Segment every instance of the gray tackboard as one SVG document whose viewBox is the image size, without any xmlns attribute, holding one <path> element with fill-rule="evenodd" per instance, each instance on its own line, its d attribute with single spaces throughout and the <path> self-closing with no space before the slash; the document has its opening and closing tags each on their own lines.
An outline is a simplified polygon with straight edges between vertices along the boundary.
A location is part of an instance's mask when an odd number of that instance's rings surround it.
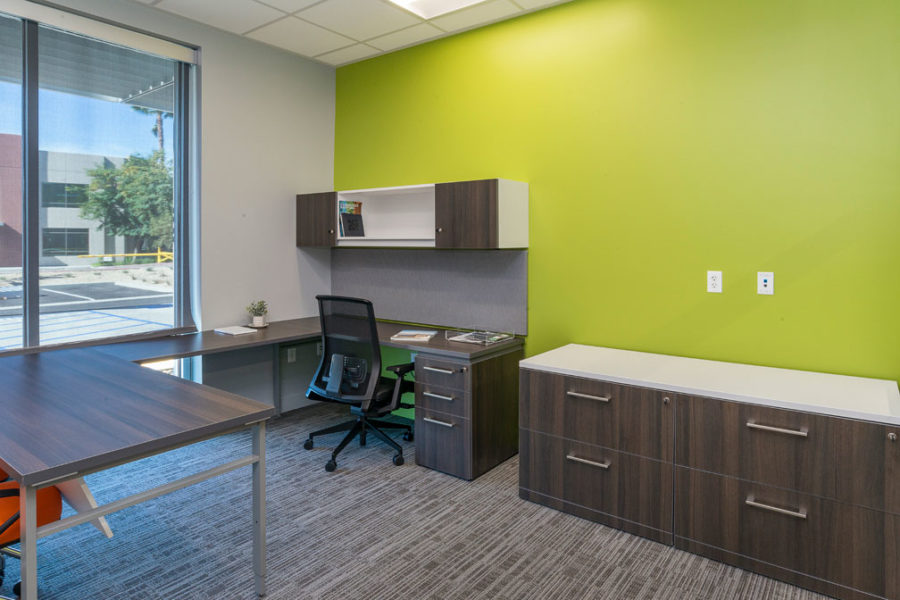
<svg viewBox="0 0 900 600">
<path fill-rule="evenodd" d="M 522 335 L 527 334 L 527 250 L 458 250 L 344 248 L 332 250 L 332 294 L 368 298 L 374 303 L 376 318 L 456 328 L 511 332 Z"/>
</svg>

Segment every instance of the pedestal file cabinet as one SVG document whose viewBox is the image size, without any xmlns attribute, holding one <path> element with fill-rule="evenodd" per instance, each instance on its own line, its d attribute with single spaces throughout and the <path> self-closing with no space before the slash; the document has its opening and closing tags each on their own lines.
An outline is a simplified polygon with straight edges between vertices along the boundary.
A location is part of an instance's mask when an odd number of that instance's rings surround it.
<svg viewBox="0 0 900 600">
<path fill-rule="evenodd" d="M 576 345 L 569 345 L 520 362 L 520 497 L 531 500 L 693 552 L 842 599 L 900 598 L 900 393 L 895 382 L 735 364 Z"/>
</svg>

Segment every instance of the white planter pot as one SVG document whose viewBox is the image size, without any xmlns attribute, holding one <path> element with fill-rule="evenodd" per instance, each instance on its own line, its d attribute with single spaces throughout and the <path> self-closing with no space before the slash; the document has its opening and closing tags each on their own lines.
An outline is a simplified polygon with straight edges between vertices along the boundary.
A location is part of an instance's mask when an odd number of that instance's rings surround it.
<svg viewBox="0 0 900 600">
<path fill-rule="evenodd" d="M 262 316 L 253 316 L 251 325 L 254 327 L 264 327 L 266 324 L 266 316 L 264 315 Z"/>
</svg>

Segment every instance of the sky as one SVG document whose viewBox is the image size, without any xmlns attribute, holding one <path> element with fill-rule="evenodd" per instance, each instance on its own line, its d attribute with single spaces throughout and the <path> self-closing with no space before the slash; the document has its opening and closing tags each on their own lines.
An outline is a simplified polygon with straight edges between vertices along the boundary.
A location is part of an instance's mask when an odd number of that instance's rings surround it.
<svg viewBox="0 0 900 600">
<path fill-rule="evenodd" d="M 156 121 L 155 116 L 142 114 L 135 111 L 129 105 L 47 90 L 39 90 L 39 150 L 102 155 L 110 157 L 126 157 L 136 153 L 147 156 L 158 148 L 158 141 L 151 131 Z M 21 85 L 0 81 L 0 133 L 22 134 Z M 173 124 L 171 119 L 165 119 L 163 128 L 165 153 L 168 158 L 172 157 Z"/>
</svg>

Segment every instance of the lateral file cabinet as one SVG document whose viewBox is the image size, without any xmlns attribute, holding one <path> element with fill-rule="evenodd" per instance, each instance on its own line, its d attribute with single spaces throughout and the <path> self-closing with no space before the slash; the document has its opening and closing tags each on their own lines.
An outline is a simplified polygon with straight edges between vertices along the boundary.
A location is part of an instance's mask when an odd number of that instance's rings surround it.
<svg viewBox="0 0 900 600">
<path fill-rule="evenodd" d="M 693 396 L 679 396 L 676 407 L 675 546 L 839 598 L 900 598 L 900 497 L 900 441 L 895 441 L 900 428 L 807 412 L 764 407 Z"/>
<path fill-rule="evenodd" d="M 900 599 L 900 395 L 895 382 L 706 361 L 576 345 L 570 345 L 527 359 L 520 364 L 520 497 L 842 599 Z M 835 411 L 851 412 L 867 419 L 853 418 Z"/>
<path fill-rule="evenodd" d="M 518 363 L 524 353 L 519 345 L 493 354 L 470 360 L 428 355 L 424 353 L 417 354 L 415 362 L 415 399 L 416 463 L 437 470 L 469 480 L 474 479 L 516 453 L 518 449 L 516 414 L 518 394 L 516 383 Z"/>
<path fill-rule="evenodd" d="M 666 543 L 672 544 L 672 472 L 673 408 L 672 395 L 656 391 L 583 378 L 523 369 L 520 373 L 520 497 Z"/>
</svg>

